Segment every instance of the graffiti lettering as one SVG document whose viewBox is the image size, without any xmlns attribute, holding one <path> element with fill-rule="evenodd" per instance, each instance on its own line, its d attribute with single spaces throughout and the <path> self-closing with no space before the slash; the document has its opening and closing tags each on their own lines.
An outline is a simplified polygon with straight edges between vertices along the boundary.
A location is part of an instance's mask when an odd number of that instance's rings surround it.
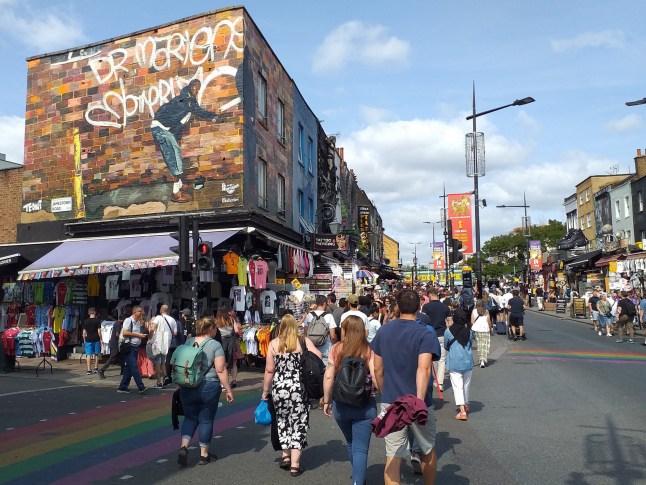
<svg viewBox="0 0 646 485">
<path fill-rule="evenodd" d="M 39 200 L 35 202 L 30 202 L 26 204 L 24 204 L 22 210 L 25 212 L 29 213 L 36 212 L 42 210 L 42 204 L 43 206 L 42 200 Z"/>
<path fill-rule="evenodd" d="M 128 118 L 147 111 L 154 117 L 154 108 L 167 102 L 194 79 L 201 80 L 201 89 L 197 96 L 200 103 L 204 91 L 215 78 L 223 75 L 235 77 L 238 69 L 228 66 L 221 66 L 210 71 L 206 76 L 202 65 L 206 62 L 213 62 L 217 60 L 215 43 L 216 35 L 220 29 L 228 29 L 229 33 L 227 47 L 220 59 L 225 59 L 231 51 L 241 52 L 243 48 L 242 16 L 232 20 L 226 19 L 221 21 L 214 27 L 201 27 L 191 36 L 187 31 L 160 37 L 150 36 L 135 46 L 135 62 L 138 67 L 160 71 L 171 67 L 171 62 L 175 59 L 185 66 L 189 65 L 198 67 L 194 74 L 182 77 L 178 76 L 160 80 L 137 94 L 129 94 L 122 78 L 132 73 L 128 65 L 132 63 L 125 48 L 117 48 L 104 55 L 93 58 L 89 62 L 93 75 L 99 84 L 118 81 L 119 89 L 104 93 L 102 100 L 89 102 L 85 111 L 85 120 L 93 126 L 121 128 L 126 126 Z M 225 104 L 227 109 L 238 104 L 241 100 L 237 98 Z"/>
<path fill-rule="evenodd" d="M 239 184 L 232 184 L 222 183 L 222 192 L 226 192 L 227 194 L 231 195 L 239 188 Z"/>
</svg>

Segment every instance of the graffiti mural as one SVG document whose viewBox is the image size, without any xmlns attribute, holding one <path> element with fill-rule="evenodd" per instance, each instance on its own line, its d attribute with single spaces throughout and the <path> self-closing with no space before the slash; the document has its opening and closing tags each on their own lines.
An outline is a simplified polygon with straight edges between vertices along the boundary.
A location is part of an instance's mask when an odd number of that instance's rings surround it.
<svg viewBox="0 0 646 485">
<path fill-rule="evenodd" d="M 239 206 L 243 204 L 243 106 L 242 71 L 244 52 L 244 12 L 240 9 L 229 9 L 194 17 L 83 48 L 28 58 L 28 80 L 22 222 L 78 218 L 99 219 L 142 214 Z M 59 205 L 51 202 L 70 197 L 74 204 Z"/>
</svg>

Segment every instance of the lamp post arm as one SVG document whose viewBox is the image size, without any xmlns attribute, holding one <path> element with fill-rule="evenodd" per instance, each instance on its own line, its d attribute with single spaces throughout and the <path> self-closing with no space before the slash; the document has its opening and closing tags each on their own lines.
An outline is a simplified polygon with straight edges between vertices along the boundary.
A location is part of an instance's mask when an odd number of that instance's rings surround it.
<svg viewBox="0 0 646 485">
<path fill-rule="evenodd" d="M 502 106 L 482 112 L 470 115 L 466 118 L 466 120 L 470 120 L 477 117 L 481 116 L 500 110 L 516 105 L 513 103 Z"/>
</svg>

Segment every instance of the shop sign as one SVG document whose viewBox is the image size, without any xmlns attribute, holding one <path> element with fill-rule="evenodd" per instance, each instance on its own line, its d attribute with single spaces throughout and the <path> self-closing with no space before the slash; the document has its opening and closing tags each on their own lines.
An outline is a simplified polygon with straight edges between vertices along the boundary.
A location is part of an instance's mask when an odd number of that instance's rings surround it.
<svg viewBox="0 0 646 485">
<path fill-rule="evenodd" d="M 302 285 L 301 285 L 300 281 L 296 278 L 294 278 L 291 282 L 292 285 L 298 290 L 300 289 Z"/>
<path fill-rule="evenodd" d="M 17 262 L 18 260 L 18 255 L 12 255 L 0 259 L 0 266 L 12 264 Z"/>
<path fill-rule="evenodd" d="M 574 300 L 573 298 L 573 303 L 572 307 L 573 317 L 586 317 L 586 308 L 585 299 L 583 298 L 575 298 Z"/>
<path fill-rule="evenodd" d="M 279 285 L 285 285 L 286 280 L 283 278 L 276 278 L 276 279 L 275 283 Z"/>
<path fill-rule="evenodd" d="M 67 212 L 72 211 L 73 206 L 72 203 L 72 197 L 67 197 L 63 198 L 51 199 L 51 212 L 54 213 Z"/>
<path fill-rule="evenodd" d="M 557 299 L 556 304 L 556 313 L 563 313 L 563 315 L 566 311 L 567 301 L 566 299 Z"/>
<path fill-rule="evenodd" d="M 314 249 L 318 251 L 348 251 L 348 234 L 315 234 Z"/>
</svg>

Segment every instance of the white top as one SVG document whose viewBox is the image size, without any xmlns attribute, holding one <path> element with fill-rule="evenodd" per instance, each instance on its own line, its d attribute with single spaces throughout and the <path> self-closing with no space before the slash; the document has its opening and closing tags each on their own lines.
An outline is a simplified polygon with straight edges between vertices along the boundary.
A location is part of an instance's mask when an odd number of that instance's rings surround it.
<svg viewBox="0 0 646 485">
<path fill-rule="evenodd" d="M 366 330 L 368 330 L 368 318 L 366 314 L 361 311 L 357 310 L 351 310 L 342 314 L 340 321 L 342 323 L 347 317 L 352 315 L 361 318 L 364 322 Z"/>
<path fill-rule="evenodd" d="M 336 322 L 333 317 L 331 313 L 328 313 L 324 318 L 327 324 L 329 329 L 337 328 Z M 312 322 L 314 318 L 309 311 L 303 323 L 303 327 L 307 327 L 311 321 Z M 312 311 L 319 317 L 325 311 L 319 310 Z"/>
<path fill-rule="evenodd" d="M 377 332 L 381 326 L 381 324 L 378 320 L 374 318 L 370 318 L 368 322 L 368 332 L 367 341 L 370 342 L 373 340 Z"/>
<path fill-rule="evenodd" d="M 485 315 L 480 316 L 475 308 L 474 309 L 471 314 L 475 320 L 472 327 L 472 331 L 477 332 L 489 332 L 490 330 L 487 318 L 488 314 L 486 311 Z"/>
</svg>

